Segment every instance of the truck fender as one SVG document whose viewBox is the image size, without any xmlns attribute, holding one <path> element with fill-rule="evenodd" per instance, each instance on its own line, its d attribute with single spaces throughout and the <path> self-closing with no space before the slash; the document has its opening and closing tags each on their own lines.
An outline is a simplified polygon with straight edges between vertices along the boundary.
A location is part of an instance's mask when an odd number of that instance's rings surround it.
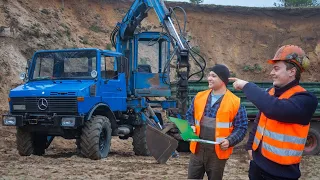
<svg viewBox="0 0 320 180">
<path fill-rule="evenodd" d="M 106 117 L 110 120 L 111 124 L 111 127 L 113 131 L 117 129 L 117 125 L 116 118 L 114 114 L 111 110 L 109 106 L 106 104 L 102 103 L 98 103 L 92 108 L 85 119 L 86 121 L 91 119 L 93 115 L 101 115 Z"/>
</svg>

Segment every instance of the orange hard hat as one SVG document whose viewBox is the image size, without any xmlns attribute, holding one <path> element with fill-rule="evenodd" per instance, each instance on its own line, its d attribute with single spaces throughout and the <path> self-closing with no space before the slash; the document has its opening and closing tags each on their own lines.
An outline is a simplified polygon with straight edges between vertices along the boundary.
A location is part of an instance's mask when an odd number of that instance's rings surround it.
<svg viewBox="0 0 320 180">
<path fill-rule="evenodd" d="M 268 63 L 273 64 L 277 62 L 282 60 L 290 62 L 295 64 L 300 68 L 301 72 L 302 72 L 308 68 L 309 64 L 309 59 L 306 55 L 304 51 L 299 46 L 293 45 L 285 45 L 281 47 L 280 47 L 275 54 L 274 58 L 269 60 L 268 59 Z"/>
</svg>

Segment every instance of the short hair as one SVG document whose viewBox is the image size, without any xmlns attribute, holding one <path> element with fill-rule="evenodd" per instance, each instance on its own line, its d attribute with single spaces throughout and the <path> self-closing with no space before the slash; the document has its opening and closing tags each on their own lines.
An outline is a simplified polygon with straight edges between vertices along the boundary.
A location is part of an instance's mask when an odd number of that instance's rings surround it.
<svg viewBox="0 0 320 180">
<path fill-rule="evenodd" d="M 296 72 L 295 77 L 296 80 L 300 81 L 301 77 L 301 70 L 299 66 L 292 62 L 288 61 L 285 62 L 286 68 L 286 70 L 289 70 L 293 68 L 296 68 Z"/>
</svg>

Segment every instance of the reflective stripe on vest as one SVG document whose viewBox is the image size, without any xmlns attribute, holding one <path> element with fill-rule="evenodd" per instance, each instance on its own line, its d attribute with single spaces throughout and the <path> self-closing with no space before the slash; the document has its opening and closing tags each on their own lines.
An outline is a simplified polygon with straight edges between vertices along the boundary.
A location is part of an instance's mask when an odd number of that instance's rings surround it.
<svg viewBox="0 0 320 180">
<path fill-rule="evenodd" d="M 234 122 L 229 122 L 225 123 L 221 122 L 217 122 L 216 127 L 217 128 L 228 128 L 232 127 L 233 123 Z"/>
<path fill-rule="evenodd" d="M 263 142 L 262 147 L 263 148 L 264 148 L 269 151 L 281 156 L 302 156 L 302 152 L 304 151 L 299 151 L 288 149 L 278 148 L 269 144 L 265 142 Z"/>
<path fill-rule="evenodd" d="M 270 131 L 266 129 L 262 129 L 259 125 L 257 129 L 257 130 L 259 133 L 265 135 L 263 136 L 267 136 L 273 139 L 279 140 L 280 141 L 293 143 L 298 144 L 304 145 L 306 141 L 306 138 L 301 138 L 297 137 L 284 134 L 282 134 Z"/>
<path fill-rule="evenodd" d="M 275 152 L 274 153 L 279 155 L 282 156 L 300 156 L 302 155 L 302 151 L 291 150 L 291 149 L 278 148 L 269 144 L 265 142 L 263 142 L 262 147 L 271 152 Z M 255 136 L 254 139 L 254 143 L 259 143 L 259 141 Z"/>
<path fill-rule="evenodd" d="M 270 160 L 279 164 L 286 165 L 296 164 L 300 162 L 301 158 L 303 152 L 309 129 L 310 125 L 303 125 L 291 123 L 287 123 L 281 122 L 275 120 L 269 119 L 262 113 L 261 113 L 259 121 L 252 148 L 256 150 L 262 140 L 261 151 L 262 155 Z M 282 94 L 278 99 L 288 99 L 296 93 L 306 91 L 300 86 L 295 86 Z M 274 96 L 274 87 L 269 92 L 270 95 Z"/>
<path fill-rule="evenodd" d="M 233 126 L 233 122 L 217 122 L 216 124 L 216 128 L 229 128 Z M 200 126 L 200 121 L 199 120 L 195 120 L 195 126 Z"/>
<path fill-rule="evenodd" d="M 223 97 L 216 115 L 216 126 L 215 141 L 220 142 L 224 139 L 228 137 L 231 133 L 233 129 L 233 121 L 239 109 L 240 105 L 240 98 L 232 94 L 228 89 L 226 93 Z M 196 96 L 194 102 L 194 115 L 196 131 L 196 135 L 200 135 L 200 122 L 204 113 L 207 101 L 212 89 L 200 92 Z M 220 145 L 215 145 L 215 151 L 219 159 L 227 159 L 232 154 L 233 146 L 224 151 L 220 149 Z M 197 146 L 197 142 L 190 142 L 190 150 L 192 153 L 196 153 Z"/>
<path fill-rule="evenodd" d="M 200 120 L 195 119 L 195 126 L 200 126 Z"/>
</svg>

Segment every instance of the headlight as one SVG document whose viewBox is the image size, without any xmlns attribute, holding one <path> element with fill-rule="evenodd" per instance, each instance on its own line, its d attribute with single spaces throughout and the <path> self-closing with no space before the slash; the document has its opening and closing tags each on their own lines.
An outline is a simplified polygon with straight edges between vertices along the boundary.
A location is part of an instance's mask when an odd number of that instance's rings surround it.
<svg viewBox="0 0 320 180">
<path fill-rule="evenodd" d="M 13 105 L 13 110 L 26 110 L 26 105 Z"/>
<path fill-rule="evenodd" d="M 75 117 L 63 117 L 61 121 L 61 126 L 72 127 L 75 125 Z"/>
<path fill-rule="evenodd" d="M 15 126 L 16 124 L 16 117 L 10 116 L 3 116 L 3 124 L 7 126 Z"/>
</svg>

